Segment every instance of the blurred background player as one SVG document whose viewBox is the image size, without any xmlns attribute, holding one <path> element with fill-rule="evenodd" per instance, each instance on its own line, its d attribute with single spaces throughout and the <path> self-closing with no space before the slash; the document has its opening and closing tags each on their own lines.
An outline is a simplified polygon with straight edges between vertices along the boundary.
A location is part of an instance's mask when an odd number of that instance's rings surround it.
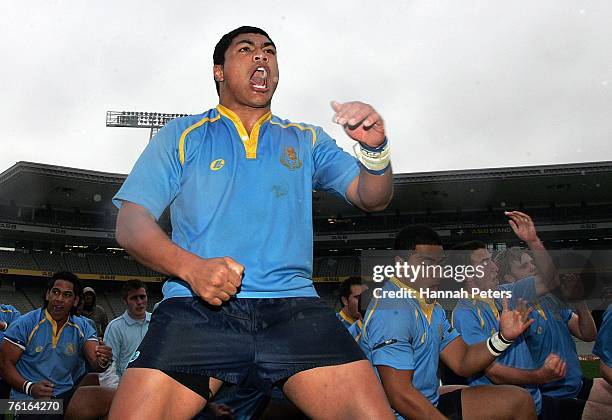
<svg viewBox="0 0 612 420">
<path fill-rule="evenodd" d="M 494 362 L 529 325 L 525 308 L 518 310 L 508 310 L 505 304 L 500 316 L 500 330 L 484 342 L 468 346 L 448 321 L 442 307 L 434 300 L 420 296 L 420 290 L 438 291 L 440 279 L 422 272 L 414 278 L 393 277 L 384 283 L 380 297 L 371 301 L 366 312 L 360 342 L 362 348 L 376 369 L 387 396 L 398 418 L 478 418 L 523 419 L 537 417 L 532 397 L 523 389 L 513 386 L 495 386 L 463 387 L 441 394 L 437 374 L 439 358 L 457 374 L 466 377 L 485 369 Z M 435 231 L 425 226 L 410 226 L 399 232 L 395 241 L 396 262 L 417 266 L 438 265 L 445 257 L 441 240 Z M 414 298 L 403 294 L 398 297 L 384 296 L 384 292 L 403 293 L 413 293 Z"/>
<path fill-rule="evenodd" d="M 104 309 L 100 306 L 96 304 L 97 297 L 95 291 L 92 287 L 85 287 L 83 290 L 83 299 L 84 303 L 83 305 L 82 316 L 92 319 L 95 323 L 98 337 L 103 337 L 108 323 L 108 317 Z"/>
<path fill-rule="evenodd" d="M 112 348 L 115 360 L 116 372 L 118 379 L 122 376 L 128 364 L 148 330 L 151 317 L 151 313 L 146 311 L 148 302 L 147 287 L 141 280 L 129 280 L 122 286 L 122 296 L 123 300 L 126 305 L 126 310 L 122 315 L 114 319 L 108 324 L 104 337 L 105 343 Z"/>
<path fill-rule="evenodd" d="M 362 281 L 360 277 L 349 277 L 342 282 L 338 290 L 338 301 L 341 306 L 339 311 L 336 313 L 338 318 L 351 334 L 356 340 L 361 331 L 362 325 L 362 317 L 360 303 L 361 294 L 367 290 L 367 286 Z"/>
<path fill-rule="evenodd" d="M 543 399 L 538 385 L 554 381 L 564 377 L 566 370 L 566 363 L 557 355 L 551 352 L 541 366 L 534 363 L 522 333 L 509 348 L 491 366 L 467 379 L 470 386 L 501 384 L 521 385 L 532 395 L 539 418 L 552 420 L 557 419 L 562 415 L 569 420 L 577 405 L 574 399 L 562 399 L 548 396 Z M 486 341 L 489 337 L 499 331 L 499 320 L 501 305 L 498 299 L 483 298 L 478 295 L 472 299 L 460 299 L 452 313 L 452 323 L 467 344 L 474 344 Z M 497 266 L 493 261 L 485 243 L 478 241 L 472 241 L 457 245 L 453 253 L 454 264 L 476 267 L 483 267 L 482 276 L 469 276 L 465 279 L 464 288 L 468 291 L 475 289 L 482 291 L 498 290 Z M 518 303 L 514 297 L 509 299 L 512 307 Z M 581 419 L 578 414 L 575 419 Z"/>
</svg>

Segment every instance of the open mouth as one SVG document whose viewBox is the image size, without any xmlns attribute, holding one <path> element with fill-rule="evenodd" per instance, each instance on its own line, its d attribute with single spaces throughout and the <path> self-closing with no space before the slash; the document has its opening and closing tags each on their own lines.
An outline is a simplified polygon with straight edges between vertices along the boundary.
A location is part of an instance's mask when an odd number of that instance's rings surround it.
<svg viewBox="0 0 612 420">
<path fill-rule="evenodd" d="M 250 82 L 253 88 L 257 90 L 267 90 L 268 86 L 267 83 L 268 71 L 265 67 L 261 66 L 256 68 L 252 75 L 251 74 Z"/>
</svg>

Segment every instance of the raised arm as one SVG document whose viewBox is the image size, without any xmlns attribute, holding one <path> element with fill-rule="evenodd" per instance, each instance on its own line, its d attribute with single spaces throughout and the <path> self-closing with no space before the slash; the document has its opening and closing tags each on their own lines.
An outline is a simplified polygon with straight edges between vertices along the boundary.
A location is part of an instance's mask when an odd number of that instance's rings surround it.
<svg viewBox="0 0 612 420">
<path fill-rule="evenodd" d="M 540 296 L 550 292 L 559 286 L 559 281 L 558 274 L 551 257 L 538 236 L 536 230 L 534 223 L 530 216 L 524 213 L 517 211 L 511 211 L 504 214 L 510 218 L 509 223 L 517 237 L 526 243 L 528 247 L 533 253 L 534 262 L 540 273 L 536 278 L 535 284 L 536 290 L 536 294 Z"/>
<path fill-rule="evenodd" d="M 566 363 L 557 355 L 551 353 L 546 359 L 543 366 L 537 369 L 521 369 L 508 366 L 498 363 L 494 363 L 485 370 L 486 375 L 494 384 L 526 385 L 533 384 L 543 384 L 563 378 L 566 373 Z"/>
<path fill-rule="evenodd" d="M 124 201 L 117 217 L 116 236 L 117 242 L 141 263 L 155 270 L 181 279 L 187 282 L 196 294 L 212 305 L 220 305 L 236 293 L 241 284 L 244 267 L 229 257 L 204 259 L 183 249 L 170 240 L 163 230 L 157 224 L 152 216 L 144 207 L 130 202 Z"/>
<path fill-rule="evenodd" d="M 333 120 L 342 126 L 349 137 L 360 143 L 354 146 L 362 165 L 359 175 L 350 183 L 347 193 L 347 198 L 356 206 L 367 212 L 380 211 L 384 210 L 390 202 L 393 194 L 393 180 L 389 154 L 389 148 L 386 137 L 383 118 L 370 105 L 360 102 L 348 102 L 343 104 L 333 101 L 332 107 L 336 113 Z"/>
</svg>

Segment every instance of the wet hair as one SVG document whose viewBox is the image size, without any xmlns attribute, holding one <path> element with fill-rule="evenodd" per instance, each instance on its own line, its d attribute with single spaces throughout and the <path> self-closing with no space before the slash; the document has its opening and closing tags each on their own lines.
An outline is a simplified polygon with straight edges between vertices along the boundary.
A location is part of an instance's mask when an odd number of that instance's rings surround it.
<svg viewBox="0 0 612 420">
<path fill-rule="evenodd" d="M 494 258 L 494 261 L 498 268 L 498 276 L 501 281 L 505 281 L 504 279 L 507 274 L 511 274 L 511 266 L 512 262 L 521 260 L 523 254 L 528 252 L 524 249 L 519 247 L 511 247 L 499 252 Z"/>
<path fill-rule="evenodd" d="M 401 230 L 396 236 L 394 244 L 394 250 L 415 250 L 417 245 L 442 245 L 440 237 L 434 230 L 427 226 L 423 225 L 412 225 Z"/>
<path fill-rule="evenodd" d="M 250 26 L 241 26 L 223 35 L 214 48 L 213 57 L 213 65 L 224 65 L 225 59 L 225 54 L 232 42 L 238 35 L 245 34 L 259 34 L 268 38 L 274 47 L 275 45 L 269 35 L 261 28 Z M 215 80 L 216 90 L 219 95 L 219 82 Z"/>
</svg>

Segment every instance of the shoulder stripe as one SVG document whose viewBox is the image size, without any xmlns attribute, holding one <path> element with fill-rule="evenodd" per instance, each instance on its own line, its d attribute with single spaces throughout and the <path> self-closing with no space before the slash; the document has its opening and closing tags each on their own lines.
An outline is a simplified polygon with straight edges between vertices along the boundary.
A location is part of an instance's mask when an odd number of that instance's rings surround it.
<svg viewBox="0 0 612 420">
<path fill-rule="evenodd" d="M 316 132 L 313 127 L 308 127 L 300 125 L 295 123 L 283 124 L 270 120 L 271 124 L 279 126 L 283 128 L 295 127 L 302 131 L 306 131 L 307 130 L 311 132 L 312 136 L 312 141 L 313 147 L 315 144 L 317 139 Z"/>
<path fill-rule="evenodd" d="M 184 149 L 186 136 L 192 131 L 201 126 L 207 122 L 213 122 L 218 120 L 221 116 L 219 113 L 216 117 L 212 118 L 206 117 L 184 130 L 180 137 L 178 149 L 179 149 L 179 160 L 181 165 L 184 165 L 185 157 L 185 151 Z"/>
<path fill-rule="evenodd" d="M 84 334 L 80 327 L 75 323 L 68 321 L 67 320 L 67 324 L 76 328 L 79 333 L 80 337 L 83 338 L 84 338 Z"/>
<path fill-rule="evenodd" d="M 372 309 L 363 322 L 363 326 L 361 330 L 361 336 L 364 336 L 366 333 L 366 329 L 372 316 L 377 308 L 380 302 L 380 298 L 376 298 L 376 299 L 375 303 Z"/>
<path fill-rule="evenodd" d="M 4 337 L 4 340 L 8 341 L 13 344 L 25 351 L 25 346 L 22 345 L 18 343 L 13 341 L 6 337 Z"/>
<path fill-rule="evenodd" d="M 38 323 L 33 329 L 28 337 L 28 339 L 26 343 L 26 345 L 28 345 L 32 339 L 34 335 L 39 328 L 46 320 L 46 318 L 42 318 Z"/>
</svg>

